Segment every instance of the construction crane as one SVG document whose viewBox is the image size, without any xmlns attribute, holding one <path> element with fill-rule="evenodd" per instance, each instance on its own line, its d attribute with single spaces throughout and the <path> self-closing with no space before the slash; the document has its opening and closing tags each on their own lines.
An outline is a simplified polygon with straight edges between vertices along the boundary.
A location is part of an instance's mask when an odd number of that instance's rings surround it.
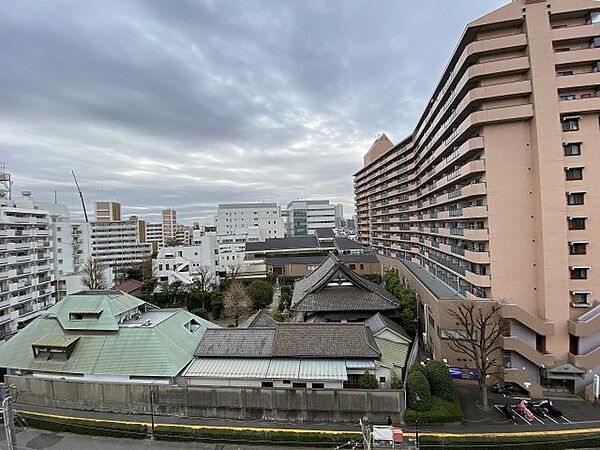
<svg viewBox="0 0 600 450">
<path fill-rule="evenodd" d="M 72 171 L 72 174 L 78 191 L 81 201 L 84 214 L 86 223 L 88 223 L 89 222 L 86 208 L 82 192 L 79 185 L 75 175 L 74 171 Z"/>
</svg>

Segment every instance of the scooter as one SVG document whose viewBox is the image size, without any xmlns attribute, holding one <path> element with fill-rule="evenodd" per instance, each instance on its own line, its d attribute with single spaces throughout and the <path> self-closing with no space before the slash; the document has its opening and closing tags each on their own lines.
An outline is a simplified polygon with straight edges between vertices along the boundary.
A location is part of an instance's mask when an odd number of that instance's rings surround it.
<svg viewBox="0 0 600 450">
<path fill-rule="evenodd" d="M 503 384 L 499 382 L 498 382 L 492 386 L 492 391 L 495 393 L 505 395 L 509 395 L 513 394 L 514 389 L 512 385 L 508 384 Z"/>
<path fill-rule="evenodd" d="M 514 412 L 512 407 L 508 401 L 505 405 L 500 408 L 503 414 L 510 420 L 514 422 L 516 422 L 516 420 Z"/>
<path fill-rule="evenodd" d="M 563 413 L 560 409 L 553 405 L 552 401 L 548 399 L 544 399 L 536 404 L 537 407 L 545 411 L 550 416 L 554 418 L 558 418 L 562 417 Z"/>
</svg>

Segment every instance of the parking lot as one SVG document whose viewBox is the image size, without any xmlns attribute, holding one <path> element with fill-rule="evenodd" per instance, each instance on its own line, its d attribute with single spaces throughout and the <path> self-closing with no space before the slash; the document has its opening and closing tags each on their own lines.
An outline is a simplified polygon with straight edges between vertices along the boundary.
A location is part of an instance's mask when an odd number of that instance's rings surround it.
<svg viewBox="0 0 600 450">
<path fill-rule="evenodd" d="M 529 420 L 520 413 L 515 406 L 523 399 L 518 397 L 516 398 L 506 398 L 506 403 L 502 404 L 495 404 L 494 408 L 501 414 L 503 418 L 508 419 L 508 416 L 503 412 L 503 408 L 507 403 L 512 406 L 513 420 L 512 420 L 515 425 L 520 425 L 524 423 L 530 426 L 537 422 L 543 425 L 546 424 L 567 424 L 574 423 L 563 414 L 559 417 L 553 417 L 547 414 L 541 415 L 537 415 L 533 414 L 533 420 Z"/>
</svg>

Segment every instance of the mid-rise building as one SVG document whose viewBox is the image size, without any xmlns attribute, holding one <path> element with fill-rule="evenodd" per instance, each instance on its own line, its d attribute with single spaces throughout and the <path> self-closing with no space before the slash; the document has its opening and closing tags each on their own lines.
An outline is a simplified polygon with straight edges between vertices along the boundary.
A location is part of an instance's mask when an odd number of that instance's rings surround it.
<svg viewBox="0 0 600 450">
<path fill-rule="evenodd" d="M 52 240 L 50 235 L 51 229 L 51 218 L 47 211 L 34 209 L 31 197 L 27 195 L 14 201 L 5 196 L 0 196 L 0 340 L 16 331 L 19 323 L 25 323 L 36 317 L 56 302 L 54 282 Z M 3 190 L 0 194 L 7 194 Z"/>
<path fill-rule="evenodd" d="M 298 236 L 314 234 L 315 230 L 321 228 L 336 228 L 336 205 L 329 203 L 329 200 L 297 200 L 289 203 L 287 207 L 287 213 L 288 217 L 287 226 L 287 236 Z"/>
<path fill-rule="evenodd" d="M 194 245 L 167 247 L 162 247 L 153 261 L 153 266 L 154 276 L 158 278 L 161 282 L 173 283 L 175 281 L 180 281 L 184 284 L 188 285 L 192 283 L 202 275 L 205 281 L 208 279 L 214 284 L 218 283 L 219 275 L 219 256 L 216 235 L 212 234 L 208 234 L 197 238 Z"/>
<path fill-rule="evenodd" d="M 123 269 L 132 266 L 137 266 L 144 262 L 152 253 L 152 244 L 143 242 L 142 222 L 133 217 L 132 220 L 124 221 L 90 222 L 91 236 L 91 255 L 93 259 L 111 268 L 117 278 Z"/>
<path fill-rule="evenodd" d="M 336 228 L 340 228 L 344 226 L 344 218 L 343 205 L 341 204 L 336 204 L 335 207 L 335 224 Z"/>
<path fill-rule="evenodd" d="M 396 269 L 420 295 L 420 328 L 435 357 L 446 358 L 453 367 L 473 368 L 473 361 L 449 350 L 447 338 L 457 326 L 447 312 L 465 300 L 501 302 L 503 319 L 502 358 L 505 379 L 519 383 L 540 396 L 544 389 L 566 389 L 579 392 L 591 381 L 591 373 L 600 371 L 600 267 L 600 246 L 593 244 L 600 231 L 600 126 L 600 3 L 589 0 L 516 0 L 468 24 L 413 132 L 395 145 L 382 135 L 365 155 L 364 167 L 354 175 L 359 240 L 380 252 L 384 266 Z"/>
<path fill-rule="evenodd" d="M 248 228 L 258 228 L 261 239 L 284 237 L 284 225 L 280 207 L 274 203 L 239 203 L 237 204 L 219 204 L 217 214 L 217 233 L 219 236 L 228 235 L 241 235 L 248 234 Z"/>
<path fill-rule="evenodd" d="M 108 202 L 100 201 L 100 202 L 94 202 L 95 220 L 99 222 L 120 221 L 121 219 L 121 204 L 118 202 Z"/>
<path fill-rule="evenodd" d="M 146 222 L 146 241 L 151 244 L 152 244 L 154 252 L 164 245 L 163 236 L 163 232 L 162 223 L 152 223 Z"/>
</svg>

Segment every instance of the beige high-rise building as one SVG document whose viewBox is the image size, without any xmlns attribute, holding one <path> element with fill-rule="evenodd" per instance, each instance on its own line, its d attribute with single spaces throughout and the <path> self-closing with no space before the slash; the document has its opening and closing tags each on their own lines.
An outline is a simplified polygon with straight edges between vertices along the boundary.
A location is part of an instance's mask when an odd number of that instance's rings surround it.
<svg viewBox="0 0 600 450">
<path fill-rule="evenodd" d="M 166 209 L 162 211 L 162 219 L 163 239 L 163 243 L 170 239 L 176 239 L 177 235 L 177 225 L 176 210 L 172 209 Z"/>
<path fill-rule="evenodd" d="M 121 204 L 118 202 L 94 202 L 95 220 L 100 222 L 121 221 Z"/>
<path fill-rule="evenodd" d="M 516 0 L 468 24 L 432 96 L 411 135 L 395 145 L 383 134 L 365 155 L 363 168 L 354 176 L 359 238 L 381 254 L 384 266 L 395 268 L 420 295 L 420 333 L 436 358 L 446 358 L 452 367 L 473 368 L 473 360 L 450 351 L 446 337 L 458 327 L 446 312 L 464 299 L 501 301 L 504 330 L 502 360 L 505 378 L 527 387 L 534 396 L 546 390 L 563 389 L 579 392 L 591 382 L 592 374 L 600 371 L 600 248 L 600 194 L 600 3 L 592 0 Z"/>
</svg>

